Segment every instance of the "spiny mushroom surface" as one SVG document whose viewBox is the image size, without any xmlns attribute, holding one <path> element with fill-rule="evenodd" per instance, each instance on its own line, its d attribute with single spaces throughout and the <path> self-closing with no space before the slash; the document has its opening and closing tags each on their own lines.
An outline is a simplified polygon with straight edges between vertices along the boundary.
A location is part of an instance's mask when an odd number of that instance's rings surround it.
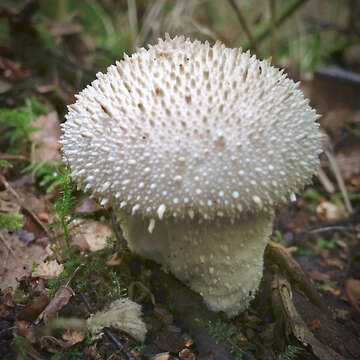
<svg viewBox="0 0 360 360">
<path fill-rule="evenodd" d="M 262 254 L 271 231 L 274 205 L 285 201 L 309 183 L 319 164 L 318 156 L 321 151 L 321 134 L 316 121 L 317 116 L 295 83 L 280 70 L 240 49 L 230 49 L 218 42 L 214 46 L 180 37 L 171 38 L 167 36 L 155 45 L 141 50 L 109 67 L 106 74 L 98 73 L 96 80 L 78 95 L 75 104 L 69 106 L 61 140 L 64 158 L 72 167 L 72 176 L 81 188 L 100 200 L 101 205 L 110 206 L 118 211 L 122 229 L 131 249 L 168 267 L 180 279 L 189 281 L 189 285 L 204 296 L 205 301 L 214 310 L 224 310 L 231 316 L 245 308 L 257 289 L 262 274 Z M 254 281 L 244 280 L 242 272 L 251 270 L 250 264 L 254 263 Z M 248 247 L 256 259 L 240 255 Z"/>
</svg>

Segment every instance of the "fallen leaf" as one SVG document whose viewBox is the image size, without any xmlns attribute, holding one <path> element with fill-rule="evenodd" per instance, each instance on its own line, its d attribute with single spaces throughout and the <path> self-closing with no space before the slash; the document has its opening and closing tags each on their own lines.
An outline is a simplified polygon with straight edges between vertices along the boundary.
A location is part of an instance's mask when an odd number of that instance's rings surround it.
<svg viewBox="0 0 360 360">
<path fill-rule="evenodd" d="M 78 220 L 78 219 L 73 222 L 72 233 L 72 244 L 79 246 L 82 250 L 98 251 L 103 249 L 106 245 L 107 241 L 113 234 L 111 229 L 108 225 L 101 222 L 92 220 L 88 221 Z"/>
<path fill-rule="evenodd" d="M 319 319 L 315 319 L 308 325 L 308 329 L 312 332 L 317 329 L 320 328 L 321 324 L 321 321 Z"/>
<path fill-rule="evenodd" d="M 37 318 L 36 323 L 39 323 L 42 319 L 46 325 L 57 318 L 59 312 L 69 301 L 74 294 L 73 290 L 68 286 L 61 286 L 56 292 L 54 297 L 46 307 Z"/>
<path fill-rule="evenodd" d="M 314 280 L 324 282 L 329 282 L 331 279 L 330 275 L 326 273 L 323 273 L 315 269 L 310 271 L 309 272 L 310 277 Z"/>
<path fill-rule="evenodd" d="M 55 277 L 59 275 L 63 272 L 64 268 L 63 264 L 59 264 L 56 260 L 53 260 L 49 261 L 44 261 L 40 262 L 36 268 L 32 273 L 32 277 L 38 277 L 46 279 L 50 279 Z"/>
<path fill-rule="evenodd" d="M 10 191 L 6 190 L 0 192 L 0 212 L 5 214 L 8 215 L 15 215 L 19 214 L 21 208 L 20 206 L 13 195 L 12 195 Z"/>
<path fill-rule="evenodd" d="M 188 349 L 184 349 L 179 352 L 179 356 L 180 360 L 196 360 L 196 358 L 195 354 Z"/>
<path fill-rule="evenodd" d="M 167 352 L 163 352 L 165 353 L 160 353 L 152 357 L 151 356 L 151 360 L 168 360 L 170 358 L 170 354 Z"/>
<path fill-rule="evenodd" d="M 10 82 L 6 81 L 5 80 L 0 78 L 0 94 L 6 93 L 7 92 L 13 88 L 13 86 Z"/>
<path fill-rule="evenodd" d="M 360 311 L 360 280 L 358 279 L 349 278 L 346 280 L 345 287 L 345 293 L 348 300 L 354 308 L 358 311 Z"/>
<path fill-rule="evenodd" d="M 55 337 L 51 336 L 41 336 L 39 340 L 40 345 L 42 349 L 46 350 L 47 352 L 55 354 L 61 352 L 61 350 L 66 348 L 66 343 L 63 341 Z"/>
<path fill-rule="evenodd" d="M 27 76 L 26 72 L 22 70 L 21 65 L 20 63 L 4 57 L 0 55 L 0 69 L 3 70 L 3 74 L 5 78 L 10 80 L 11 81 L 15 81 L 22 80 Z"/>
<path fill-rule="evenodd" d="M 0 262 L 0 288 L 5 288 L 10 286 L 15 289 L 18 285 L 18 279 L 29 275 L 32 269 L 32 264 L 36 261 L 44 259 L 47 255 L 44 248 L 35 243 L 30 244 L 29 246 L 23 243 L 16 234 L 9 234 L 8 238 L 11 245 L 11 249 L 15 256 L 9 255 L 7 258 L 3 257 Z M 3 247 L 6 252 L 6 248 L 2 241 L 0 241 L 0 253 Z"/>
<path fill-rule="evenodd" d="M 42 292 L 39 297 L 32 301 L 27 304 L 17 315 L 17 319 L 21 320 L 32 321 L 36 319 L 37 317 L 44 309 L 48 304 L 49 300 L 48 296 L 46 292 Z"/>
<path fill-rule="evenodd" d="M 325 259 L 325 261 L 328 265 L 337 267 L 338 268 L 341 270 L 344 270 L 346 264 L 345 263 L 345 262 L 338 258 L 329 258 Z"/>
<path fill-rule="evenodd" d="M 164 351 L 168 351 L 172 353 L 177 353 L 182 350 L 185 346 L 185 342 L 180 333 L 171 332 L 171 331 L 164 330 L 158 334 L 155 340 L 155 344 L 157 345 L 159 349 Z"/>
<path fill-rule="evenodd" d="M 94 212 L 98 210 L 102 210 L 103 208 L 94 200 L 89 198 L 85 198 L 75 209 L 74 212 L 77 213 L 90 213 Z"/>
<path fill-rule="evenodd" d="M 336 159 L 341 173 L 345 180 L 350 181 L 356 176 L 360 175 L 360 160 L 359 162 L 360 154 L 360 141 L 357 139 L 356 141 L 352 141 L 347 144 L 340 149 L 336 154 Z"/>
<path fill-rule="evenodd" d="M 69 329 L 62 335 L 63 340 L 67 341 L 66 342 L 66 347 L 70 347 L 78 343 L 83 341 L 85 337 L 85 333 L 81 331 L 77 330 Z"/>
<path fill-rule="evenodd" d="M 13 301 L 12 287 L 7 287 L 9 288 L 5 288 L 2 292 L 0 288 L 0 318 L 7 319 L 11 319 L 15 317 L 15 305 Z"/>
<path fill-rule="evenodd" d="M 33 326 L 30 326 L 30 323 L 26 321 L 20 320 L 22 321 L 16 321 L 15 326 L 17 335 L 27 339 L 28 340 L 32 343 L 34 343 L 36 342 L 36 338 L 35 331 Z"/>
<path fill-rule="evenodd" d="M 84 360 L 102 360 L 102 358 L 98 353 L 96 349 L 96 342 L 95 344 L 87 347 L 83 350 L 84 358 Z"/>
<path fill-rule="evenodd" d="M 40 130 L 35 131 L 30 134 L 30 139 L 34 145 L 34 149 L 33 156 L 32 160 L 38 163 L 42 163 L 57 164 L 61 160 L 61 156 L 59 151 L 60 147 L 59 143 L 60 131 L 60 123 L 58 118 L 58 114 L 54 111 L 47 114 L 39 116 L 33 123 L 32 121 L 32 125 Z"/>
<path fill-rule="evenodd" d="M 116 253 L 113 253 L 110 259 L 106 261 L 106 264 L 109 266 L 116 266 L 121 264 L 122 260 L 123 254 L 119 252 L 114 252 Z"/>
</svg>

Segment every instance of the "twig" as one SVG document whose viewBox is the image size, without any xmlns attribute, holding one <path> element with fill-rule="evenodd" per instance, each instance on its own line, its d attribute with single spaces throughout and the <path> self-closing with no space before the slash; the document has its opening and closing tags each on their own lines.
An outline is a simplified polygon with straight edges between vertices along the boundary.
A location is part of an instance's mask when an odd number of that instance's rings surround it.
<svg viewBox="0 0 360 360">
<path fill-rule="evenodd" d="M 20 197 L 17 193 L 6 180 L 4 176 L 0 174 L 0 181 L 5 187 L 16 199 L 20 206 L 24 208 L 38 224 L 43 230 L 45 232 L 49 239 L 52 239 L 52 235 L 49 232 L 46 227 L 41 221 L 35 213 L 26 205 L 24 203 Z"/>
<path fill-rule="evenodd" d="M 68 280 L 65 285 L 65 287 L 67 287 L 71 284 L 70 283 L 73 279 L 81 267 L 85 265 L 84 264 L 80 264 L 74 271 L 70 276 Z"/>
<path fill-rule="evenodd" d="M 1 230 L 0 231 L 0 238 L 3 242 L 5 246 L 12 255 L 16 258 L 16 255 L 14 251 L 8 243 L 6 238 L 4 234 L 3 234 Z"/>
<path fill-rule="evenodd" d="M 309 228 L 303 231 L 296 234 L 293 243 L 300 242 L 306 235 L 311 234 L 331 231 L 349 231 L 353 229 L 348 226 L 356 225 L 360 223 L 360 211 L 358 210 L 348 216 L 347 218 L 332 222 L 328 222 L 315 226 Z"/>
<path fill-rule="evenodd" d="M 315 287 L 301 267 L 296 261 L 287 251 L 283 246 L 273 241 L 270 241 L 267 246 L 265 252 L 265 257 L 270 260 L 274 263 L 279 265 L 280 268 L 285 270 L 289 275 L 293 281 L 296 281 L 299 287 L 306 295 L 311 302 L 318 307 L 324 311 L 328 313 L 328 309 L 326 304 L 322 298 L 317 291 Z"/>
<path fill-rule="evenodd" d="M 327 175 L 322 168 L 319 168 L 318 173 L 317 175 L 318 179 L 328 193 L 333 194 L 335 191 L 335 187 L 328 177 Z"/>
<path fill-rule="evenodd" d="M 259 50 L 257 45 L 257 41 L 252 34 L 250 28 L 247 23 L 245 18 L 240 9 L 237 5 L 234 0 L 228 0 L 230 4 L 235 12 L 240 24 L 242 27 L 248 38 L 249 44 L 249 48 L 253 50 L 260 57 Z"/>
<path fill-rule="evenodd" d="M 27 158 L 25 156 L 21 155 L 15 155 L 3 153 L 0 153 L 0 160 L 27 160 Z"/>
<path fill-rule="evenodd" d="M 301 6 L 305 4 L 308 0 L 295 0 L 291 1 L 289 0 L 284 3 L 282 8 L 278 12 L 278 17 L 276 18 L 275 25 L 277 27 L 281 26 L 285 21 L 288 18 Z M 270 33 L 271 21 L 265 21 L 254 28 L 254 38 L 258 44 L 267 37 Z M 243 44 L 243 47 L 246 49 L 251 47 L 251 42 L 249 41 Z"/>
<path fill-rule="evenodd" d="M 331 150 L 327 149 L 324 152 L 329 160 L 330 166 L 334 174 L 341 192 L 347 209 L 350 214 L 353 212 L 353 209 L 349 199 L 344 180 L 338 165 L 336 159 Z"/>
<path fill-rule="evenodd" d="M 270 14 L 270 21 L 271 41 L 271 54 L 273 63 L 276 64 L 277 52 L 277 48 L 276 29 L 276 24 L 275 26 L 276 18 L 276 1 L 274 0 L 269 0 Z"/>
<path fill-rule="evenodd" d="M 327 66 L 329 67 L 319 68 L 315 69 L 315 75 L 340 81 L 352 84 L 359 86 L 360 84 L 360 76 L 359 74 L 342 68 L 338 66 Z"/>
<path fill-rule="evenodd" d="M 129 360 L 137 360 L 132 354 L 129 350 L 127 350 L 125 346 L 121 343 L 120 339 L 108 328 L 103 328 L 104 332 L 109 339 L 115 344 L 115 346 L 127 356 Z M 86 297 L 83 293 L 79 294 L 87 310 L 90 314 L 94 314 L 95 313 Z"/>
<path fill-rule="evenodd" d="M 134 0 L 127 0 L 128 12 L 128 16 L 130 29 L 131 33 L 132 41 L 133 45 L 135 44 L 135 40 L 137 35 L 138 27 L 137 12 L 136 1 Z"/>
</svg>

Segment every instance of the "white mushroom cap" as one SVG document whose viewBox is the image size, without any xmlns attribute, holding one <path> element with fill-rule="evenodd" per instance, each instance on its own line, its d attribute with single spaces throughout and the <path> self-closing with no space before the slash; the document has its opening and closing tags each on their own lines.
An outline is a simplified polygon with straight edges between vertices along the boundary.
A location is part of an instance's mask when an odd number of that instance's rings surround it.
<svg viewBox="0 0 360 360">
<path fill-rule="evenodd" d="M 61 140 L 64 158 L 72 167 L 72 176 L 82 188 L 101 200 L 101 205 L 110 205 L 149 218 L 198 216 L 207 220 L 221 215 L 236 218 L 244 212 L 266 211 L 281 201 L 286 201 L 310 181 L 319 164 L 318 155 L 321 151 L 321 134 L 316 121 L 318 117 L 294 82 L 278 69 L 240 49 L 230 49 L 218 42 L 214 46 L 180 37 L 171 39 L 167 36 L 155 45 L 141 50 L 109 67 L 106 74 L 98 73 L 95 81 L 78 95 L 75 104 L 69 106 Z"/>
</svg>

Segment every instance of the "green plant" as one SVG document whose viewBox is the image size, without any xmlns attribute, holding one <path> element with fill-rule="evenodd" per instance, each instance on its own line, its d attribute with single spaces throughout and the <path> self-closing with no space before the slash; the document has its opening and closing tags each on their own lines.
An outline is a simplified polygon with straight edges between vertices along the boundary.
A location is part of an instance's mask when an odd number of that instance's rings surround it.
<svg viewBox="0 0 360 360">
<path fill-rule="evenodd" d="M 14 231 L 19 229 L 23 227 L 23 222 L 24 216 L 21 214 L 12 215 L 8 215 L 1 213 L 0 214 L 0 228 L 3 228 L 10 231 Z"/>
<path fill-rule="evenodd" d="M 5 145 L 5 150 L 10 153 L 17 153 L 28 143 L 30 134 L 38 129 L 30 124 L 39 116 L 49 112 L 49 108 L 42 104 L 34 97 L 30 97 L 25 102 L 24 106 L 16 110 L 4 109 L 0 109 L 0 127 L 6 130 L 4 135 Z"/>
<path fill-rule="evenodd" d="M 71 211 L 76 204 L 76 199 L 73 195 L 74 187 L 70 177 L 70 171 L 69 167 L 59 168 L 56 170 L 46 165 L 44 165 L 35 170 L 38 175 L 42 176 L 42 180 L 40 181 L 40 185 L 49 185 L 47 191 L 50 192 L 56 188 L 60 189 L 61 196 L 54 204 L 54 209 L 53 214 L 58 215 L 59 220 L 51 224 L 52 227 L 59 225 L 62 231 L 61 237 L 65 240 L 66 247 L 70 249 L 70 241 L 69 224 L 73 221 L 74 217 L 70 216 Z"/>
<path fill-rule="evenodd" d="M 336 233 L 334 236 L 329 239 L 328 240 L 321 237 L 320 236 L 317 240 L 317 246 L 324 249 L 331 249 L 335 248 L 337 240 L 337 238 Z"/>
<path fill-rule="evenodd" d="M 5 160 L 0 160 L 0 167 L 12 168 L 13 166 L 11 163 Z"/>
<path fill-rule="evenodd" d="M 37 164 L 39 163 L 32 163 L 26 170 L 33 172 L 35 175 L 38 185 L 42 187 L 47 187 L 46 192 L 49 193 L 58 187 L 62 188 L 64 181 L 64 176 L 68 169 L 62 165 L 55 167 L 43 163 Z"/>
<path fill-rule="evenodd" d="M 95 253 L 89 253 L 86 258 L 82 255 L 76 252 L 75 248 L 71 248 L 63 252 L 63 258 L 67 258 L 64 262 L 64 270 L 60 275 L 48 281 L 48 286 L 50 290 L 50 294 L 54 295 L 59 286 L 64 283 L 70 278 L 77 268 L 81 265 L 81 267 L 71 282 L 71 286 L 76 293 L 83 293 L 87 292 L 91 289 L 90 282 L 94 276 L 102 277 L 104 281 L 99 282 L 96 287 L 97 298 L 101 301 L 105 299 L 109 302 L 120 298 L 126 296 L 127 293 L 126 288 L 119 274 L 106 264 L 106 256 L 109 249 L 105 249 Z"/>
<path fill-rule="evenodd" d="M 197 321 L 200 325 L 208 330 L 210 334 L 215 340 L 216 342 L 224 345 L 227 349 L 234 357 L 234 359 L 238 360 L 242 360 L 243 358 L 239 348 L 237 345 L 237 335 L 238 333 L 235 327 L 223 321 L 219 320 L 215 322 L 209 320 L 205 321 L 197 318 Z"/>
<path fill-rule="evenodd" d="M 280 354 L 278 358 L 280 360 L 295 360 L 304 350 L 304 349 L 298 346 L 290 345 L 288 345 L 284 353 Z"/>
</svg>

